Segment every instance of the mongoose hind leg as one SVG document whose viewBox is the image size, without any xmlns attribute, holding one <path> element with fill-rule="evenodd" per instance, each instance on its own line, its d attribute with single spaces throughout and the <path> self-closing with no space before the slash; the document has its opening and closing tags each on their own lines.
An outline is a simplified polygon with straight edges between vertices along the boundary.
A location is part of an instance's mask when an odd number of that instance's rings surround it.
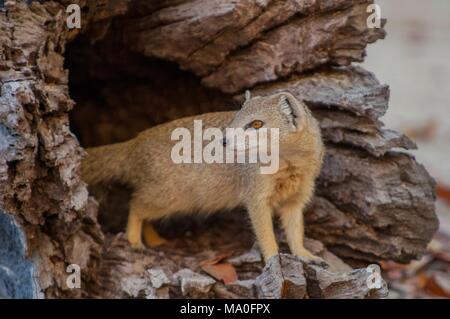
<svg viewBox="0 0 450 319">
<path fill-rule="evenodd" d="M 147 247 L 154 247 L 162 244 L 166 241 L 158 235 L 149 221 L 163 217 L 161 210 L 151 204 L 146 193 L 136 192 L 130 202 L 130 209 L 128 218 L 127 235 L 128 240 L 131 246 L 136 249 L 145 249 L 145 246 L 142 240 L 143 238 Z"/>
<path fill-rule="evenodd" d="M 157 232 L 152 224 L 148 221 L 147 221 L 143 223 L 143 232 L 144 242 L 147 247 L 154 247 L 162 245 L 168 242 L 167 241 L 167 240 L 161 237 L 160 236 Z"/>
</svg>

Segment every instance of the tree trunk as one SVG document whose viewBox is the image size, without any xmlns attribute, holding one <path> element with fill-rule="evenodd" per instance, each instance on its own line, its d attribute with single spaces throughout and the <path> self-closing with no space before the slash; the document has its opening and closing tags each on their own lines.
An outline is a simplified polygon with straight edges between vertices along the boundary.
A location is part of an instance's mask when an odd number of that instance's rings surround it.
<svg viewBox="0 0 450 319">
<path fill-rule="evenodd" d="M 159 298 L 192 297 L 310 297 L 327 298 L 384 296 L 386 287 L 371 289 L 365 284 L 369 274 L 363 269 L 353 270 L 339 258 L 355 264 L 392 260 L 406 263 L 421 256 L 437 228 L 434 206 L 434 182 L 425 169 L 410 155 L 397 149 L 412 149 L 416 145 L 404 135 L 384 128 L 380 118 L 388 109 L 389 87 L 379 83 L 373 74 L 351 63 L 363 61 L 366 45 L 384 37 L 384 28 L 367 28 L 369 0 L 287 1 L 168 0 L 164 1 L 129 0 L 71 1 L 60 0 L 51 2 L 7 1 L 0 9 L 0 243 L 0 297 L 136 297 Z M 114 185 L 105 198 L 92 198 L 80 176 L 80 164 L 85 147 L 125 140 L 150 126 L 183 116 L 218 110 L 235 109 L 243 99 L 242 93 L 249 88 L 253 95 L 267 95 L 279 91 L 288 91 L 306 102 L 320 122 L 327 149 L 324 166 L 317 184 L 316 195 L 306 214 L 307 247 L 329 262 L 329 269 L 312 266 L 283 253 L 264 268 L 243 211 L 204 220 L 176 220 L 160 225 L 159 230 L 171 241 L 166 246 L 141 252 L 133 251 L 123 237 L 129 191 Z M 218 256 L 237 270 L 239 281 L 226 285 L 201 271 L 201 262 Z M 66 25 L 66 5 L 77 2 L 82 8 L 82 29 L 69 30 Z M 81 289 L 71 289 L 66 283 L 69 264 L 80 265 L 82 280 Z M 280 232 L 283 250 L 287 246 Z"/>
</svg>

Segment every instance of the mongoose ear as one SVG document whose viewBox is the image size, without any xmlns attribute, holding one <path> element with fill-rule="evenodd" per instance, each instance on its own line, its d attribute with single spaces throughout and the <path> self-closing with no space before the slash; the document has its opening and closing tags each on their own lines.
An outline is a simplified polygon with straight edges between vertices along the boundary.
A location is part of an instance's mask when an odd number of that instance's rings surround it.
<svg viewBox="0 0 450 319">
<path fill-rule="evenodd" d="M 292 131 L 297 131 L 298 127 L 298 119 L 300 116 L 300 112 L 298 104 L 293 96 L 290 94 L 282 93 L 284 94 L 280 94 L 278 101 L 279 108 L 281 113 L 286 117 L 289 122 L 291 126 Z"/>
</svg>

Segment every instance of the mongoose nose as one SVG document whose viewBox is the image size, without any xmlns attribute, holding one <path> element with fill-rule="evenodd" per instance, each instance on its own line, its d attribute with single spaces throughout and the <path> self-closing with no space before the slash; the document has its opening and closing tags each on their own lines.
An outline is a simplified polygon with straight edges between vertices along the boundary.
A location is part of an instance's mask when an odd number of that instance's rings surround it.
<svg viewBox="0 0 450 319">
<path fill-rule="evenodd" d="M 224 137 L 222 141 L 223 146 L 225 147 L 227 143 L 227 141 L 225 137 Z"/>
</svg>

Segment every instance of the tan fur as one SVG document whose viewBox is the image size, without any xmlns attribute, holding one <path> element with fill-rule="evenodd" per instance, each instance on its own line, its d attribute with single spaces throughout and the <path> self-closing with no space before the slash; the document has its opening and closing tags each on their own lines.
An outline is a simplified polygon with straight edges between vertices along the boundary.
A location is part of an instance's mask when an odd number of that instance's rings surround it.
<svg viewBox="0 0 450 319">
<path fill-rule="evenodd" d="M 274 233 L 272 219 L 274 212 L 280 217 L 292 253 L 305 258 L 316 258 L 303 247 L 303 209 L 311 198 L 314 190 L 315 179 L 320 171 L 324 149 L 318 125 L 305 105 L 288 93 L 280 93 L 269 97 L 255 97 L 246 102 L 240 111 L 209 113 L 177 120 L 148 129 L 133 139 L 126 142 L 88 149 L 88 155 L 83 164 L 83 175 L 86 182 L 91 185 L 118 181 L 129 184 L 134 190 L 131 201 L 127 230 L 127 237 L 132 246 L 138 248 L 142 247 L 142 227 L 144 221 L 150 221 L 170 216 L 176 213 L 187 213 L 191 212 L 210 213 L 242 206 L 247 208 L 260 248 L 266 260 L 279 252 Z M 268 128 L 280 128 L 280 170 L 274 174 L 268 175 L 260 174 L 258 164 L 205 164 L 174 164 L 171 158 L 171 149 L 177 141 L 171 141 L 170 137 L 173 130 L 178 127 L 186 127 L 193 131 L 193 119 L 203 119 L 203 127 L 243 127 L 254 119 L 262 120 Z M 293 109 L 294 115 L 285 116 L 286 104 Z M 144 238 L 151 241 L 155 233 L 151 228 Z M 282 103 L 284 107 L 283 112 L 279 111 Z"/>
</svg>

